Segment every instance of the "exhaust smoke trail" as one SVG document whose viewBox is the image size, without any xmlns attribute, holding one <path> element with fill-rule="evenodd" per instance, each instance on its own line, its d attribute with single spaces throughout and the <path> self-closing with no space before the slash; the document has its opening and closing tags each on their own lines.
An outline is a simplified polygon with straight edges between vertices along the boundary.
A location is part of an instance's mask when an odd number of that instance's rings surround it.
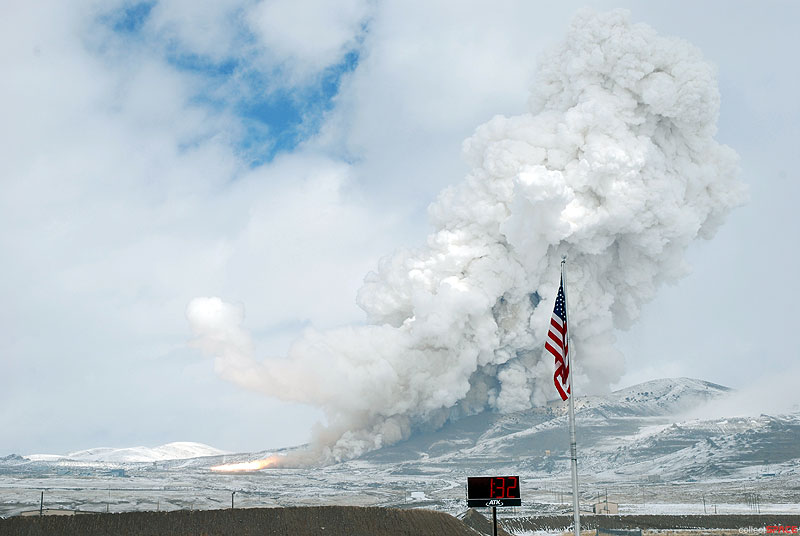
<svg viewBox="0 0 800 536">
<path fill-rule="evenodd" d="M 210 470 L 216 472 L 228 473 L 233 472 L 249 472 L 258 471 L 263 469 L 280 465 L 281 457 L 274 456 L 266 458 L 247 462 L 243 462 L 224 464 L 210 467 Z"/>
<path fill-rule="evenodd" d="M 321 464 L 344 460 L 405 439 L 415 430 L 437 428 L 450 419 L 487 410 L 509 412 L 542 404 L 554 397 L 552 361 L 543 354 L 543 344 L 557 287 L 561 255 L 570 256 L 571 323 L 578 385 L 602 391 L 621 377 L 625 359 L 614 346 L 614 330 L 629 328 L 661 284 L 686 274 L 685 251 L 694 238 L 711 238 L 730 210 L 745 201 L 745 188 L 737 179 L 737 154 L 714 140 L 720 100 L 714 70 L 695 48 L 682 40 L 660 36 L 647 25 L 630 23 L 628 12 L 595 13 L 583 10 L 574 19 L 563 43 L 543 56 L 525 115 L 493 118 L 464 143 L 464 155 L 472 169 L 462 183 L 445 189 L 429 210 L 435 230 L 423 248 L 398 252 L 381 260 L 377 270 L 367 275 L 357 298 L 370 324 L 309 333 L 293 344 L 285 358 L 256 360 L 250 335 L 242 329 L 243 309 L 216 298 L 195 298 L 186 310 L 198 346 L 215 358 L 215 370 L 227 380 L 280 399 L 314 405 L 324 409 L 329 425 L 316 431 L 309 459 Z"/>
</svg>

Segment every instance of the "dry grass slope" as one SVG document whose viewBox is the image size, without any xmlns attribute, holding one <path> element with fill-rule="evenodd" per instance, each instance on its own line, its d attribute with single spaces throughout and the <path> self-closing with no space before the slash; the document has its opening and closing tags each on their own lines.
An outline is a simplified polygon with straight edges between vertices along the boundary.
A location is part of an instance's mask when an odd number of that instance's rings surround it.
<svg viewBox="0 0 800 536">
<path fill-rule="evenodd" d="M 482 514 L 475 509 L 469 509 L 463 516 L 459 515 L 460 518 L 464 524 L 481 534 L 487 536 L 491 536 L 493 532 L 493 525 L 491 515 L 487 517 Z M 498 536 L 512 536 L 511 534 L 502 528 L 502 508 L 498 515 Z"/>
<path fill-rule="evenodd" d="M 767 526 L 793 525 L 800 526 L 800 515 L 789 515 L 785 514 L 769 515 L 760 515 L 597 515 L 581 515 L 581 528 L 594 533 L 597 527 L 616 529 L 671 530 L 710 530 L 717 534 L 735 533 L 740 535 L 739 529 L 753 528 L 763 530 Z M 567 531 L 572 524 L 572 516 L 541 516 L 504 519 L 501 522 L 505 529 L 513 533 L 541 531 Z"/>
<path fill-rule="evenodd" d="M 322 506 L 318 507 L 304 507 L 195 511 L 153 512 L 22 518 L 18 517 L 0 520 L 0 536 L 56 536 L 63 535 L 104 536 L 110 535 L 121 536 L 283 536 L 287 535 L 302 536 L 417 536 L 421 535 L 450 536 L 476 536 L 475 532 L 457 519 L 447 514 L 425 510 L 406 510 L 371 507 Z"/>
</svg>

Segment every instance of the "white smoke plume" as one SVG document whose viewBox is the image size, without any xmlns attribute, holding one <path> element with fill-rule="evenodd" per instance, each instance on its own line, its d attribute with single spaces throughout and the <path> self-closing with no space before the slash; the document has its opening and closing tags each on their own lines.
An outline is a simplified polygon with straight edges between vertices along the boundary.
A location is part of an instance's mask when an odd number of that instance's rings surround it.
<svg viewBox="0 0 800 536">
<path fill-rule="evenodd" d="M 744 201 L 746 191 L 737 178 L 737 154 L 714 140 L 720 100 L 714 70 L 695 48 L 680 39 L 659 36 L 647 25 L 630 23 L 628 12 L 595 13 L 583 10 L 576 16 L 563 43 L 542 59 L 526 115 L 493 118 L 464 143 L 464 156 L 473 169 L 462 183 L 444 190 L 429 210 L 436 230 L 421 249 L 399 252 L 381 260 L 377 271 L 367 275 L 357 301 L 367 314 L 368 325 L 308 333 L 293 345 L 284 359 L 256 360 L 249 335 L 242 328 L 243 310 L 214 298 L 196 298 L 186 312 L 200 347 L 216 357 L 216 372 L 230 381 L 282 399 L 315 405 L 325 410 L 329 425 L 317 431 L 314 443 L 321 463 L 348 459 L 406 438 L 415 430 L 440 427 L 447 419 L 486 410 L 505 412 L 525 409 L 554 398 L 553 362 L 542 352 L 564 254 L 569 258 L 569 292 L 577 390 L 600 392 L 620 378 L 625 359 L 614 347 L 614 329 L 630 327 L 661 284 L 686 274 L 684 252 L 695 237 L 710 238 L 730 210 Z"/>
</svg>

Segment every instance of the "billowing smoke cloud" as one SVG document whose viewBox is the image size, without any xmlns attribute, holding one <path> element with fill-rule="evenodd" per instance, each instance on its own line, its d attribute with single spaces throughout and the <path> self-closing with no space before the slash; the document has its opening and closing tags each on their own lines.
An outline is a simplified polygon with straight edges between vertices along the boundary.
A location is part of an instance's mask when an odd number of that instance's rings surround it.
<svg viewBox="0 0 800 536">
<path fill-rule="evenodd" d="M 598 15 L 587 10 L 576 15 L 563 44 L 546 55 L 540 65 L 526 115 L 493 118 L 464 143 L 464 155 L 473 169 L 462 183 L 444 190 L 429 210 L 436 230 L 423 248 L 399 252 L 381 260 L 377 271 L 367 275 L 357 301 L 367 314 L 368 325 L 308 333 L 293 345 L 285 359 L 255 360 L 250 336 L 241 329 L 243 310 L 213 297 L 192 300 L 186 312 L 200 347 L 216 357 L 216 370 L 225 379 L 282 399 L 317 405 L 325 410 L 329 425 L 317 431 L 315 444 L 321 461 L 342 460 L 402 440 L 418 429 L 438 427 L 448 419 L 485 410 L 505 412 L 525 409 L 554 397 L 552 361 L 542 353 L 563 254 L 569 257 L 569 288 L 577 389 L 581 392 L 604 390 L 620 377 L 625 360 L 614 347 L 614 328 L 628 328 L 663 282 L 676 279 L 687 271 L 683 255 L 692 239 L 711 237 L 728 212 L 745 199 L 744 187 L 737 179 L 737 154 L 714 141 L 720 99 L 713 69 L 686 41 L 658 36 L 648 25 L 632 24 L 626 11 Z"/>
</svg>

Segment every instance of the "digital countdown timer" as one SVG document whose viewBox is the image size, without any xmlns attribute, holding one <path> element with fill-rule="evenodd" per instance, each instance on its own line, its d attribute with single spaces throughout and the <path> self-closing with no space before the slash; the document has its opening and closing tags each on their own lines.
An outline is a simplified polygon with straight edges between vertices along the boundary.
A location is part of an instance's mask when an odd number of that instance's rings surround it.
<svg viewBox="0 0 800 536">
<path fill-rule="evenodd" d="M 521 506 L 521 501 L 519 481 L 519 476 L 495 476 L 491 477 L 468 477 L 467 486 L 467 507 L 488 507 Z"/>
</svg>

